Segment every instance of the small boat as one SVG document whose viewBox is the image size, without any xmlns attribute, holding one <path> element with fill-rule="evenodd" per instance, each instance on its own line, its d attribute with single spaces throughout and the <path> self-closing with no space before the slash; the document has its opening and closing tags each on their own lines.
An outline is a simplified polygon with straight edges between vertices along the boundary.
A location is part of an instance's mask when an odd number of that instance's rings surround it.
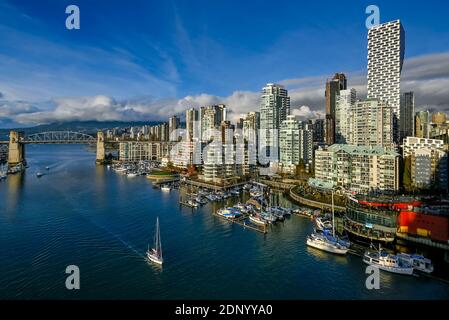
<svg viewBox="0 0 449 320">
<path fill-rule="evenodd" d="M 276 222 L 278 220 L 277 217 L 270 213 L 264 212 L 263 212 L 260 214 L 262 219 L 264 219 L 267 223 L 271 224 Z"/>
<path fill-rule="evenodd" d="M 44 169 L 49 170 L 50 170 L 50 167 L 49 166 L 45 166 L 47 167 Z"/>
<path fill-rule="evenodd" d="M 161 187 L 161 191 L 167 192 L 171 191 L 171 189 L 169 185 L 162 185 Z"/>
<path fill-rule="evenodd" d="M 194 208 L 197 208 L 198 207 L 198 203 L 194 200 L 193 199 L 189 199 L 187 202 L 188 205 Z"/>
<path fill-rule="evenodd" d="M 415 270 L 427 273 L 432 273 L 434 270 L 434 268 L 431 260 L 421 255 L 414 254 L 398 253 L 397 256 L 399 260 L 412 266 Z"/>
<path fill-rule="evenodd" d="M 213 201 L 217 200 L 216 196 L 213 194 L 210 194 L 206 195 L 206 198 L 211 201 Z"/>
<path fill-rule="evenodd" d="M 234 219 L 238 218 L 242 216 L 242 214 L 237 208 L 233 207 L 228 207 L 230 208 L 222 208 L 217 210 L 217 214 L 226 218 L 230 219 Z"/>
<path fill-rule="evenodd" d="M 133 178 L 137 176 L 137 173 L 133 172 L 128 172 L 127 175 L 127 177 Z"/>
<path fill-rule="evenodd" d="M 332 241 L 325 236 L 325 235 L 317 233 L 313 233 L 307 237 L 307 241 L 306 242 L 308 246 L 321 250 L 331 253 L 340 254 L 340 255 L 344 255 L 349 251 L 349 247 L 344 246 L 337 242 Z"/>
<path fill-rule="evenodd" d="M 159 221 L 159 217 L 157 217 L 154 244 L 154 248 L 150 249 L 148 246 L 147 255 L 148 259 L 153 262 L 157 264 L 162 265 L 163 263 L 162 251 L 161 242 L 160 232 Z"/>
<path fill-rule="evenodd" d="M 260 215 L 256 214 L 253 214 L 249 216 L 249 220 L 254 223 L 260 225 L 265 225 L 267 224 L 266 220 L 263 219 Z"/>
<path fill-rule="evenodd" d="M 43 173 L 39 172 L 38 173 L 37 171 L 36 176 L 39 178 L 43 176 Z"/>
<path fill-rule="evenodd" d="M 412 275 L 414 269 L 412 265 L 400 259 L 396 255 L 390 254 L 382 250 L 379 245 L 379 250 L 370 251 L 370 250 L 365 251 L 363 258 L 363 262 L 367 264 L 376 266 L 380 269 L 388 272 L 406 275 Z"/>
<path fill-rule="evenodd" d="M 237 189 L 233 189 L 229 192 L 233 195 L 239 195 L 240 193 L 241 192 Z"/>
</svg>

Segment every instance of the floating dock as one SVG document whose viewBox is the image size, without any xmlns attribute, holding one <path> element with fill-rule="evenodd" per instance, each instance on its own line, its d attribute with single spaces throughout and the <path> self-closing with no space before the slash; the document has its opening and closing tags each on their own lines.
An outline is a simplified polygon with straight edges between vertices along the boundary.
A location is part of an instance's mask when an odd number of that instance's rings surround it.
<svg viewBox="0 0 449 320">
<path fill-rule="evenodd" d="M 245 220 L 247 217 L 248 216 L 244 215 L 240 218 L 234 219 L 227 218 L 218 214 L 214 212 L 213 211 L 213 215 L 214 215 L 221 218 L 226 221 L 228 221 L 239 225 L 245 228 L 246 228 L 265 234 L 269 231 L 267 231 L 267 226 L 260 228 L 250 224 L 247 224 Z"/>
</svg>

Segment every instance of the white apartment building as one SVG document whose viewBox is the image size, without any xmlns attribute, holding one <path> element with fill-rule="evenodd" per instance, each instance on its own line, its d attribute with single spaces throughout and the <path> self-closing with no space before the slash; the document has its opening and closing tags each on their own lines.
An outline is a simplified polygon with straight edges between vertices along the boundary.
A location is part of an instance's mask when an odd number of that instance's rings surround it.
<svg viewBox="0 0 449 320">
<path fill-rule="evenodd" d="M 341 90 L 336 100 L 335 121 L 336 143 L 343 144 L 351 144 L 353 140 L 353 115 L 352 115 L 354 106 L 356 102 L 356 90 L 352 88 L 353 89 Z"/>
<path fill-rule="evenodd" d="M 368 30 L 368 73 L 367 77 L 368 83 L 368 91 L 367 98 L 377 98 L 387 103 L 392 109 L 394 117 L 394 136 L 395 142 L 398 142 L 399 136 L 400 102 L 401 98 L 400 93 L 400 78 L 404 59 L 405 45 L 405 32 L 399 19 L 391 22 L 383 23 Z"/>
<path fill-rule="evenodd" d="M 325 149 L 319 148 L 315 153 L 315 178 L 310 180 L 308 184 L 317 185 L 326 185 L 333 188 L 338 187 L 342 187 L 349 191 L 365 194 L 371 191 L 386 192 L 395 192 L 399 190 L 399 155 L 393 151 L 386 151 L 383 147 L 358 146 L 342 144 L 335 144 Z"/>
</svg>

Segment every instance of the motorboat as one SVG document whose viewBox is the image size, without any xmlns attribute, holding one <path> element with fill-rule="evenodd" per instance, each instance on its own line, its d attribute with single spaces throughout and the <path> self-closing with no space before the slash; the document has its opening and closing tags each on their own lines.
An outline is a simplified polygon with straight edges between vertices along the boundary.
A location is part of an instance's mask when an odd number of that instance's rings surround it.
<svg viewBox="0 0 449 320">
<path fill-rule="evenodd" d="M 167 192 L 171 191 L 171 189 L 169 185 L 162 185 L 161 187 L 161 191 Z"/>
<path fill-rule="evenodd" d="M 398 253 L 397 256 L 399 260 L 410 265 L 414 268 L 414 270 L 423 272 L 428 273 L 432 273 L 434 270 L 434 268 L 431 260 L 421 255 L 415 254 Z"/>
<path fill-rule="evenodd" d="M 238 218 L 242 216 L 242 214 L 237 208 L 233 207 L 230 207 L 226 208 L 222 208 L 217 210 L 217 214 L 226 218 L 230 219 L 234 219 Z"/>
<path fill-rule="evenodd" d="M 406 275 L 412 275 L 414 268 L 411 264 L 401 259 L 397 256 L 386 252 L 379 247 L 379 250 L 368 250 L 364 252 L 363 258 L 363 262 L 367 264 L 375 266 L 382 270 L 393 273 L 401 274 Z"/>
<path fill-rule="evenodd" d="M 260 215 L 256 214 L 252 214 L 249 216 L 249 220 L 254 223 L 258 225 L 267 225 L 267 224 L 266 220 L 261 217 Z"/>
<path fill-rule="evenodd" d="M 313 233 L 307 237 L 307 241 L 306 242 L 308 246 L 324 251 L 337 254 L 344 255 L 349 251 L 349 247 L 344 246 L 337 242 L 332 241 L 323 234 L 317 233 Z"/>
</svg>

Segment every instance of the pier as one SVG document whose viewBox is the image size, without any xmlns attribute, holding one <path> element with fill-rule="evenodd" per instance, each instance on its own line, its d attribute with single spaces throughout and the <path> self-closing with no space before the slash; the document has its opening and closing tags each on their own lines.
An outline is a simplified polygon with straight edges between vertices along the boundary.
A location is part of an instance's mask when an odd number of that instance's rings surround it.
<svg viewBox="0 0 449 320">
<path fill-rule="evenodd" d="M 231 219 L 224 217 L 220 215 L 215 212 L 213 212 L 213 215 L 218 217 L 226 221 L 228 221 L 239 225 L 245 228 L 259 232 L 265 234 L 269 231 L 267 231 L 267 227 L 266 224 L 263 228 L 263 229 L 250 224 L 247 224 L 246 221 L 247 215 L 243 215 L 240 219 Z"/>
</svg>

